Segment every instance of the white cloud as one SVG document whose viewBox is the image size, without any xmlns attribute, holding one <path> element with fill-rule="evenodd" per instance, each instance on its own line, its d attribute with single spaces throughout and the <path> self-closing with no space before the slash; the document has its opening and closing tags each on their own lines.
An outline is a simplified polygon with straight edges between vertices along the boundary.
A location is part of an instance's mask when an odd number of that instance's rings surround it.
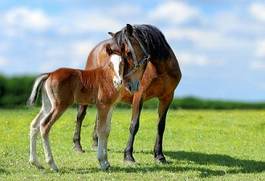
<svg viewBox="0 0 265 181">
<path fill-rule="evenodd" d="M 249 10 L 253 17 L 254 16 L 257 20 L 264 21 L 265 23 L 265 4 L 263 3 L 256 3 L 258 2 L 251 4 Z"/>
<path fill-rule="evenodd" d="M 35 31 L 39 32 L 43 32 L 47 30 L 50 30 L 54 32 L 58 32 L 59 34 L 64 35 L 71 34 L 76 35 L 80 33 L 95 32 L 101 32 L 114 31 L 119 29 L 123 26 L 121 22 L 116 18 L 114 16 L 107 13 L 103 13 L 100 11 L 96 11 L 92 10 L 88 11 L 81 11 L 63 12 L 60 14 L 49 16 L 41 9 L 31 9 L 27 7 L 17 7 L 8 10 L 2 14 L 2 20 L 0 20 L 1 25 L 6 33 L 11 36 L 19 35 L 25 32 L 25 31 L 30 32 Z"/>
<path fill-rule="evenodd" d="M 103 32 L 114 31 L 119 29 L 123 26 L 122 25 L 119 21 L 111 16 L 109 16 L 106 14 L 102 14 L 102 12 L 78 12 L 80 13 L 72 14 L 66 14 L 62 15 L 54 21 L 56 25 L 56 29 L 58 29 L 59 33 L 66 34 L 74 34 L 92 32 Z"/>
<path fill-rule="evenodd" d="M 199 13 L 199 11 L 195 8 L 183 2 L 179 1 L 167 1 L 163 4 L 159 4 L 159 6 L 158 6 L 149 13 L 149 17 L 152 19 L 157 20 L 169 21 L 169 22 L 178 24 L 186 22 L 190 20 L 198 17 Z"/>
<path fill-rule="evenodd" d="M 200 29 L 186 28 L 176 27 L 175 27 L 168 28 L 164 31 L 167 38 L 171 40 L 181 40 L 190 41 L 192 42 L 194 46 L 199 47 L 205 49 L 218 49 L 241 46 L 237 40 L 230 36 L 226 36 L 220 32 L 209 29 L 209 30 Z"/>
<path fill-rule="evenodd" d="M 47 30 L 50 26 L 51 25 L 51 21 L 50 19 L 42 10 L 38 9 L 30 9 L 26 7 L 18 7 L 9 10 L 2 15 L 2 19 L 4 24 L 4 27 L 8 28 L 11 31 L 16 31 L 18 32 L 22 30 L 39 31 L 43 31 Z"/>
</svg>

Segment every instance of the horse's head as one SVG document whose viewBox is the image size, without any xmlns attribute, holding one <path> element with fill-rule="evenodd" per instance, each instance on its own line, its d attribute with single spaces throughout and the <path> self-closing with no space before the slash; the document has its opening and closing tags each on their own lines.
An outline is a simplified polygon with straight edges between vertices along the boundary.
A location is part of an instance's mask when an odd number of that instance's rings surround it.
<svg viewBox="0 0 265 181">
<path fill-rule="evenodd" d="M 122 56 L 123 68 L 123 75 L 122 77 L 124 85 L 131 93 L 133 93 L 139 90 L 140 84 L 140 80 L 141 80 L 146 67 L 146 65 L 150 57 L 150 55 L 148 54 L 143 41 L 140 36 L 136 33 L 132 25 L 127 24 L 127 26 L 122 29 L 122 30 L 115 33 L 109 33 L 113 38 L 114 41 L 119 48 L 120 53 L 119 51 L 121 58 Z"/>
</svg>

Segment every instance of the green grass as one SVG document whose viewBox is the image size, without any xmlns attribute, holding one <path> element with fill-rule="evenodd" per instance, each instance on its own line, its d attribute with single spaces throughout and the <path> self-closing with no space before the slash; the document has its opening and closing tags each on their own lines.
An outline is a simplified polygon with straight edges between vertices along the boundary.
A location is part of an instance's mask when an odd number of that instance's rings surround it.
<svg viewBox="0 0 265 181">
<path fill-rule="evenodd" d="M 96 153 L 91 148 L 91 135 L 93 128 L 93 121 L 95 117 L 95 109 L 90 109 L 84 123 L 82 133 L 82 143 L 87 153 L 79 154 L 73 151 L 72 138 L 76 113 L 74 109 L 68 110 L 58 121 L 53 128 L 50 135 L 51 144 L 55 160 L 60 170 L 57 174 L 49 170 L 45 162 L 42 147 L 41 140 L 38 138 L 38 152 L 39 160 L 46 169 L 40 170 L 28 165 L 29 125 L 31 121 L 37 113 L 39 109 L 35 108 L 34 109 L 0 110 L 0 180 L 117 180 L 228 180 L 265 180 L 265 111 L 205 111 L 170 110 L 169 112 L 164 139 L 164 152 L 169 164 L 162 165 L 154 163 L 152 151 L 154 144 L 156 132 L 156 110 L 144 110 L 143 112 L 139 131 L 136 138 L 134 155 L 138 164 L 130 165 L 123 163 L 123 152 L 128 136 L 128 130 L 130 119 L 130 110 L 116 109 L 113 116 L 112 123 L 112 128 L 109 141 L 109 149 L 108 154 L 111 165 L 110 170 L 106 172 L 100 171 L 96 157 Z"/>
</svg>

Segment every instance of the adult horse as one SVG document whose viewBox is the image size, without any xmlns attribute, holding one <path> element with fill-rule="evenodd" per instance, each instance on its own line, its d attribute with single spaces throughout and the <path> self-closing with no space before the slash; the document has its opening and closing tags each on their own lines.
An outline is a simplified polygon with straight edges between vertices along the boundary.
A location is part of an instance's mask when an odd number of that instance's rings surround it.
<svg viewBox="0 0 265 181">
<path fill-rule="evenodd" d="M 177 59 L 161 31 L 151 25 L 135 25 L 133 26 L 128 24 L 123 29 L 115 33 L 109 33 L 112 37 L 111 45 L 115 47 L 118 46 L 121 50 L 123 46 L 122 57 L 130 62 L 132 72 L 137 69 L 137 67 L 144 65 L 146 67 L 139 85 L 138 81 L 127 86 L 129 90 L 125 90 L 122 92 L 121 101 L 128 103 L 132 105 L 132 114 L 130 128 L 130 133 L 127 145 L 124 151 L 124 160 L 127 161 L 135 162 L 133 155 L 133 147 L 135 136 L 139 128 L 139 120 L 143 102 L 152 98 L 158 98 L 159 102 L 158 113 L 157 134 L 154 149 L 154 158 L 158 161 L 163 163 L 166 162 L 162 147 L 163 137 L 168 109 L 172 101 L 174 94 L 174 92 L 181 79 L 181 73 Z M 75 133 L 73 139 L 76 150 L 83 151 L 80 142 L 80 134 L 82 122 L 86 113 L 86 106 L 80 106 L 77 117 Z M 106 40 L 97 45 L 95 49 L 89 54 L 87 61 L 86 69 L 102 66 L 104 62 L 95 61 L 95 57 L 98 56 L 98 52 L 105 43 L 111 40 Z M 93 139 L 96 146 L 97 144 L 97 136 L 94 128 Z M 133 94 L 129 93 L 139 89 L 140 90 Z"/>
</svg>

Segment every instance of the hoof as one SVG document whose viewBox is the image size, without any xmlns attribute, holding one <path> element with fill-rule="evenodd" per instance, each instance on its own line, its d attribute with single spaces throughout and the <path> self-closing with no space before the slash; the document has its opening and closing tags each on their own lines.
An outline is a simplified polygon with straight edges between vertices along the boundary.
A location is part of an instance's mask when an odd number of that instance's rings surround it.
<svg viewBox="0 0 265 181">
<path fill-rule="evenodd" d="M 44 169 L 44 168 L 38 161 L 34 160 L 29 160 L 30 165 L 32 165 L 39 169 Z"/>
<path fill-rule="evenodd" d="M 83 147 L 79 144 L 75 144 L 74 146 L 74 150 L 77 152 L 82 153 L 86 152 L 81 148 Z"/>
<path fill-rule="evenodd" d="M 166 164 L 167 162 L 164 156 L 162 155 L 158 155 L 155 157 L 155 161 L 160 164 Z"/>
<path fill-rule="evenodd" d="M 129 163 L 135 163 L 135 160 L 133 156 L 128 154 L 125 154 L 124 158 L 124 162 Z"/>
<path fill-rule="evenodd" d="M 102 171 L 107 171 L 110 167 L 110 165 L 108 161 L 104 161 L 100 162 L 100 167 Z"/>
<path fill-rule="evenodd" d="M 50 163 L 52 164 L 49 164 L 52 171 L 54 172 L 58 172 L 59 170 L 55 163 Z"/>
<path fill-rule="evenodd" d="M 59 169 L 57 168 L 51 168 L 51 171 L 55 172 L 59 172 Z"/>
</svg>

